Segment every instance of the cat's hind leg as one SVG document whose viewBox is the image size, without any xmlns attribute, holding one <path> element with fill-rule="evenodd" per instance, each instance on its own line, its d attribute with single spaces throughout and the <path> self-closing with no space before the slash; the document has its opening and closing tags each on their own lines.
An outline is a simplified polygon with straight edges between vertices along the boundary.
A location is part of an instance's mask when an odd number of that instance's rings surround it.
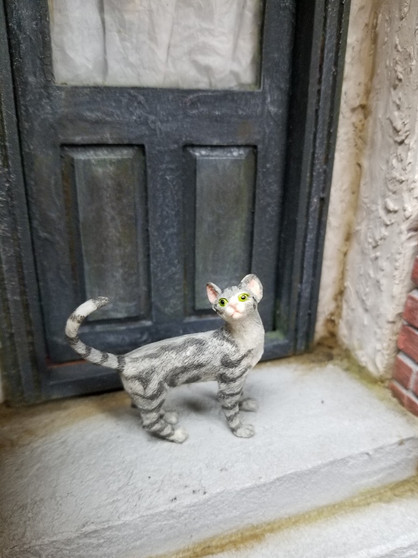
<svg viewBox="0 0 418 558">
<path fill-rule="evenodd" d="M 247 412 L 256 412 L 258 409 L 258 404 L 256 400 L 252 398 L 246 397 L 241 397 L 241 399 L 239 403 L 239 406 L 240 410 Z"/>
<path fill-rule="evenodd" d="M 188 436 L 186 431 L 182 428 L 172 426 L 177 422 L 176 417 L 176 413 L 165 413 L 162 409 L 165 399 L 166 385 L 160 384 L 156 390 L 149 394 L 140 395 L 138 394 L 130 394 L 133 400 L 135 405 L 139 410 L 141 415 L 143 428 L 153 435 L 173 442 L 180 443 L 184 442 Z"/>
<path fill-rule="evenodd" d="M 178 420 L 178 413 L 174 411 L 161 411 L 160 414 L 161 418 L 163 418 L 167 423 L 172 424 L 177 424 Z M 138 408 L 134 401 L 132 399 L 131 404 L 131 408 L 138 409 Z"/>
<path fill-rule="evenodd" d="M 174 411 L 170 411 L 166 410 L 168 411 L 163 411 L 161 414 L 163 419 L 168 423 L 173 425 L 178 423 L 178 413 Z"/>
<path fill-rule="evenodd" d="M 188 437 L 187 433 L 182 427 L 174 427 L 174 425 L 166 421 L 164 415 L 162 415 L 142 410 L 141 414 L 143 422 L 143 428 L 154 435 L 172 442 L 183 443 Z"/>
</svg>

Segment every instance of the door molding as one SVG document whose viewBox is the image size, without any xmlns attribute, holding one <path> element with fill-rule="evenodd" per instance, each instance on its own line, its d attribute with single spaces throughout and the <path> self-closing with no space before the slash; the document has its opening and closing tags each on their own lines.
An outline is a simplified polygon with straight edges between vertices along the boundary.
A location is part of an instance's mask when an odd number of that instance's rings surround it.
<svg viewBox="0 0 418 558">
<path fill-rule="evenodd" d="M 292 163 L 287 170 L 277 271 L 278 299 L 281 305 L 276 310 L 276 320 L 284 331 L 293 331 L 289 351 L 298 353 L 308 349 L 313 341 L 328 206 L 329 200 L 349 13 L 349 0 L 301 0 L 297 3 L 295 48 L 293 59 L 292 95 L 290 107 L 288 151 L 292 153 Z M 43 328 L 31 241 L 13 86 L 13 78 L 8 46 L 5 5 L 16 0 L 1 0 L 0 5 L 0 313 L 1 317 L 0 332 L 1 347 L 0 362 L 5 399 L 13 404 L 32 403 L 60 395 L 58 376 L 52 381 L 43 340 Z M 272 358 L 277 352 L 277 344 L 283 343 L 274 333 L 267 336 L 264 359 Z M 102 378 L 102 389 L 111 389 L 118 385 L 117 375 L 112 372 Z M 75 395 L 89 390 L 74 371 L 74 386 L 71 393 Z"/>
<path fill-rule="evenodd" d="M 33 258 L 18 129 L 8 44 L 4 5 L 0 0 L 0 343 L 0 369 L 5 400 L 16 404 L 36 402 L 42 398 L 41 371 L 45 353 L 41 337 L 42 325 L 38 304 L 39 298 Z"/>
</svg>

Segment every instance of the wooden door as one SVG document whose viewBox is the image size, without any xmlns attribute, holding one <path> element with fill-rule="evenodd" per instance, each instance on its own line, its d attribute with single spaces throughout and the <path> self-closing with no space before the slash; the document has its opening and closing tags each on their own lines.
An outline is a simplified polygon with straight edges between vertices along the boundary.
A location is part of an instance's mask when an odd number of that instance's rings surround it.
<svg viewBox="0 0 418 558">
<path fill-rule="evenodd" d="M 214 328 L 218 324 L 205 299 L 205 283 L 209 280 L 224 286 L 253 271 L 262 281 L 266 292 L 260 310 L 267 332 L 266 356 L 281 357 L 308 346 L 311 332 L 298 344 L 296 325 L 300 304 L 300 278 L 303 272 L 303 254 L 294 253 L 307 231 L 294 224 L 299 211 L 299 188 L 285 189 L 285 178 L 297 182 L 298 169 L 291 171 L 291 165 L 305 160 L 296 135 L 305 130 L 305 115 L 292 126 L 288 114 L 298 110 L 292 103 L 292 96 L 306 103 L 306 92 L 294 88 L 304 84 L 297 71 L 309 61 L 315 29 L 295 0 L 267 0 L 261 2 L 260 49 L 256 84 L 242 89 L 205 89 L 101 85 L 68 85 L 56 83 L 53 70 L 48 3 L 44 0 L 25 2 L 7 0 L 6 7 L 34 259 L 39 287 L 39 315 L 46 358 L 42 380 L 44 397 L 95 391 L 115 387 L 119 382 L 113 372 L 79 361 L 64 339 L 65 319 L 79 303 L 96 294 L 111 296 L 112 304 L 91 317 L 82 334 L 88 344 L 114 352 L 124 352 L 142 344 L 168 336 Z M 306 47 L 297 43 L 304 24 L 308 30 Z M 306 196 L 301 198 L 305 217 L 308 207 Z M 288 148 L 292 142 L 295 159 Z"/>
</svg>

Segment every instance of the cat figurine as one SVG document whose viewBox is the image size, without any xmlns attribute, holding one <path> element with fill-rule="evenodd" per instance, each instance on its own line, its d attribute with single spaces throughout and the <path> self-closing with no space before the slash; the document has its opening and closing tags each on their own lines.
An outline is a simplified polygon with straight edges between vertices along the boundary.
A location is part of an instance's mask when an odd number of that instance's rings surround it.
<svg viewBox="0 0 418 558">
<path fill-rule="evenodd" d="M 218 384 L 218 397 L 228 424 L 233 434 L 239 437 L 247 438 L 254 435 L 254 427 L 241 421 L 239 410 L 256 411 L 257 405 L 253 399 L 243 399 L 243 388 L 248 373 L 261 358 L 264 348 L 264 329 L 258 310 L 258 305 L 263 295 L 263 286 L 256 275 L 249 274 L 237 285 L 222 290 L 212 282 L 206 285 L 207 296 L 214 310 L 226 323 L 217 330 L 190 334 L 151 343 L 123 355 L 115 355 L 89 347 L 80 340 L 78 333 L 81 324 L 88 315 L 109 302 L 105 297 L 91 299 L 79 306 L 67 320 L 65 332 L 68 340 L 73 349 L 88 361 L 114 369 L 118 371 L 124 388 L 140 412 L 144 429 L 152 434 L 169 441 L 181 443 L 187 439 L 187 432 L 177 425 L 177 413 L 163 410 L 168 387 L 206 380 L 216 380 Z"/>
</svg>

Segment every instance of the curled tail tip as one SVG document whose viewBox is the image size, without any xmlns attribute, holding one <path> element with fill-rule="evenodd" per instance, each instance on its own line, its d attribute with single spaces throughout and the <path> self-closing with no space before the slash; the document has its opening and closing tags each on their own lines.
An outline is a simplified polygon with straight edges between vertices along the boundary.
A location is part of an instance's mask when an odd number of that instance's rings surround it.
<svg viewBox="0 0 418 558">
<path fill-rule="evenodd" d="M 107 297 L 103 296 L 99 296 L 94 299 L 93 300 L 93 301 L 97 307 L 97 308 L 101 308 L 103 306 L 107 305 L 110 301 L 111 300 Z"/>
<path fill-rule="evenodd" d="M 88 300 L 76 308 L 76 310 L 71 314 L 67 320 L 65 328 L 65 334 L 68 340 L 75 350 L 85 358 L 85 355 L 80 352 L 73 344 L 81 343 L 85 347 L 87 347 L 78 339 L 78 331 L 81 325 L 90 314 L 109 303 L 109 297 L 99 296 L 98 297 L 92 298 Z"/>
<path fill-rule="evenodd" d="M 78 330 L 80 326 L 87 316 L 93 312 L 104 306 L 109 303 L 109 298 L 100 296 L 101 297 L 92 298 L 88 300 L 79 306 L 70 316 L 67 321 L 65 331 L 67 336 L 71 338 L 76 338 Z"/>
</svg>

